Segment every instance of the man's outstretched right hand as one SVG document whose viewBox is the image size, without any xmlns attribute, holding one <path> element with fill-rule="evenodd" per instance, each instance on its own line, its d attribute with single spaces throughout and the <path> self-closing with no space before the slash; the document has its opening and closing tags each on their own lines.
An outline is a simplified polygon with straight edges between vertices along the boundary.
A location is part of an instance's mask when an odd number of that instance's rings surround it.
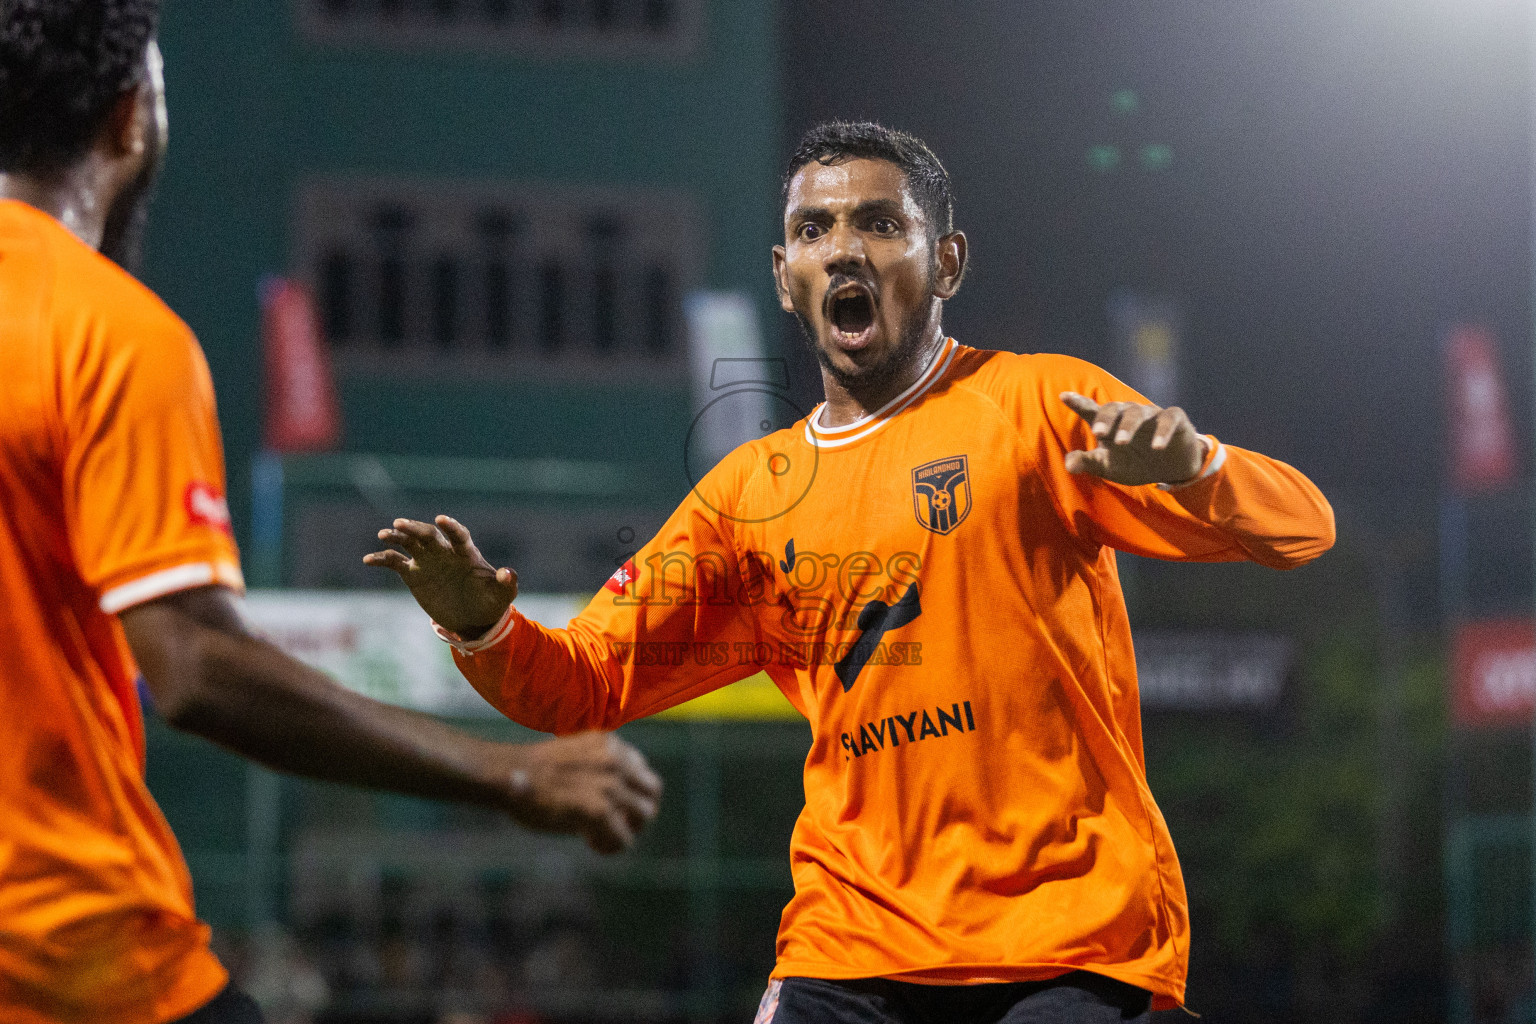
<svg viewBox="0 0 1536 1024">
<path fill-rule="evenodd" d="M 378 532 L 378 539 L 396 547 L 365 555 L 364 564 L 387 568 L 397 573 L 410 589 L 417 602 L 438 625 L 464 639 L 477 638 L 496 625 L 517 595 L 517 574 L 509 568 L 495 568 L 479 553 L 468 530 L 453 518 L 440 514 L 432 524 L 397 518 L 391 527 Z"/>
</svg>

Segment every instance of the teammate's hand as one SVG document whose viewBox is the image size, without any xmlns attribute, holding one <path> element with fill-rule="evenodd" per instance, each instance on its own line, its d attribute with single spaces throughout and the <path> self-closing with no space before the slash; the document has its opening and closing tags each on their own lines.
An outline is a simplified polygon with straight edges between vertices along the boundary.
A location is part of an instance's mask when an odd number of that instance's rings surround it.
<svg viewBox="0 0 1536 1024">
<path fill-rule="evenodd" d="M 406 519 L 395 519 L 392 528 L 380 530 L 377 539 L 400 548 L 366 554 L 363 563 L 393 570 L 403 579 L 420 605 L 437 624 L 467 640 L 477 638 L 496 625 L 517 595 L 517 574 L 510 569 L 492 567 L 475 546 L 468 530 L 449 516 L 437 515 L 434 525 Z"/>
<path fill-rule="evenodd" d="M 508 781 L 508 812 L 520 823 L 539 830 L 580 835 L 598 853 L 616 853 L 631 845 L 639 831 L 655 816 L 663 785 L 637 749 L 612 734 L 593 732 L 531 744 L 498 744 L 496 753 L 506 759 L 503 765 Z"/>
<path fill-rule="evenodd" d="M 1069 472 L 1096 476 L 1125 486 L 1159 483 L 1177 484 L 1190 481 L 1200 472 L 1208 452 L 1209 442 L 1199 434 L 1181 408 L 1120 402 L 1100 404 L 1076 392 L 1063 392 L 1060 399 L 1089 425 L 1099 447 L 1066 453 L 1065 464 Z"/>
</svg>

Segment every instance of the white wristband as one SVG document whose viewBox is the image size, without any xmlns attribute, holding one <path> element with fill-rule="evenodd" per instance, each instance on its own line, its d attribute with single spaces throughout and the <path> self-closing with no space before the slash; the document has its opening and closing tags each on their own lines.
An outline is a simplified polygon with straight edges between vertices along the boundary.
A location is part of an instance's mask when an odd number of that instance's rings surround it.
<svg viewBox="0 0 1536 1024">
<path fill-rule="evenodd" d="M 435 634 L 465 656 L 472 656 L 497 644 L 510 635 L 516 621 L 513 605 L 509 605 L 500 620 L 481 637 L 473 640 L 465 640 L 458 635 L 449 631 L 434 621 L 432 624 Z"/>
<path fill-rule="evenodd" d="M 1211 435 L 1202 435 L 1214 445 L 1214 453 L 1209 459 L 1208 463 L 1201 472 L 1191 479 L 1178 483 L 1160 483 L 1156 486 L 1165 491 L 1172 491 L 1187 487 L 1206 479 L 1218 472 L 1224 464 L 1227 454 L 1222 443 Z"/>
</svg>

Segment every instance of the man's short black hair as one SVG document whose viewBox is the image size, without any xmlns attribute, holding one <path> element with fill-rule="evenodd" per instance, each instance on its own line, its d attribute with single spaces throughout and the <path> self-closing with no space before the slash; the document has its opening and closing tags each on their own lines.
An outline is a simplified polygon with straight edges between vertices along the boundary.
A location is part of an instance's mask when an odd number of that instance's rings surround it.
<svg viewBox="0 0 1536 1024">
<path fill-rule="evenodd" d="M 144 70 L 146 49 L 157 30 L 161 0 L 0 0 L 0 171 L 41 174 L 60 172 L 77 163 L 89 150 L 119 97 L 138 83 Z"/>
<path fill-rule="evenodd" d="M 783 196 L 786 203 L 791 182 L 800 169 L 814 161 L 828 166 L 840 160 L 860 158 L 884 160 L 894 164 L 904 172 L 910 192 L 938 237 L 953 230 L 953 189 L 948 173 L 927 145 L 913 135 L 872 122 L 851 122 L 833 121 L 816 126 L 804 134 L 790 160 L 783 179 Z"/>
</svg>

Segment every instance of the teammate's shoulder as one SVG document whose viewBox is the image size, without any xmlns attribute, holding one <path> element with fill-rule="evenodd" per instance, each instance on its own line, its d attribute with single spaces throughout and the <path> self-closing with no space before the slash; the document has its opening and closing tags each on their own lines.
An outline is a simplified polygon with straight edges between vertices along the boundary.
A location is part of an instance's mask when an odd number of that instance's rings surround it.
<svg viewBox="0 0 1536 1024">
<path fill-rule="evenodd" d="M 105 256 L 82 245 L 70 257 L 69 273 L 75 275 L 68 294 L 60 297 L 65 301 L 106 316 L 115 327 L 159 339 L 183 341 L 194 338 L 191 329 L 153 290 Z"/>
<path fill-rule="evenodd" d="M 146 341 L 185 341 L 194 338 L 190 328 L 158 295 L 127 271 L 85 243 L 49 215 L 27 208 L 19 214 L 11 212 L 11 218 L 29 236 L 52 266 L 50 304 L 56 318 L 71 320 L 82 318 L 106 322 L 116 333 Z"/>
</svg>

